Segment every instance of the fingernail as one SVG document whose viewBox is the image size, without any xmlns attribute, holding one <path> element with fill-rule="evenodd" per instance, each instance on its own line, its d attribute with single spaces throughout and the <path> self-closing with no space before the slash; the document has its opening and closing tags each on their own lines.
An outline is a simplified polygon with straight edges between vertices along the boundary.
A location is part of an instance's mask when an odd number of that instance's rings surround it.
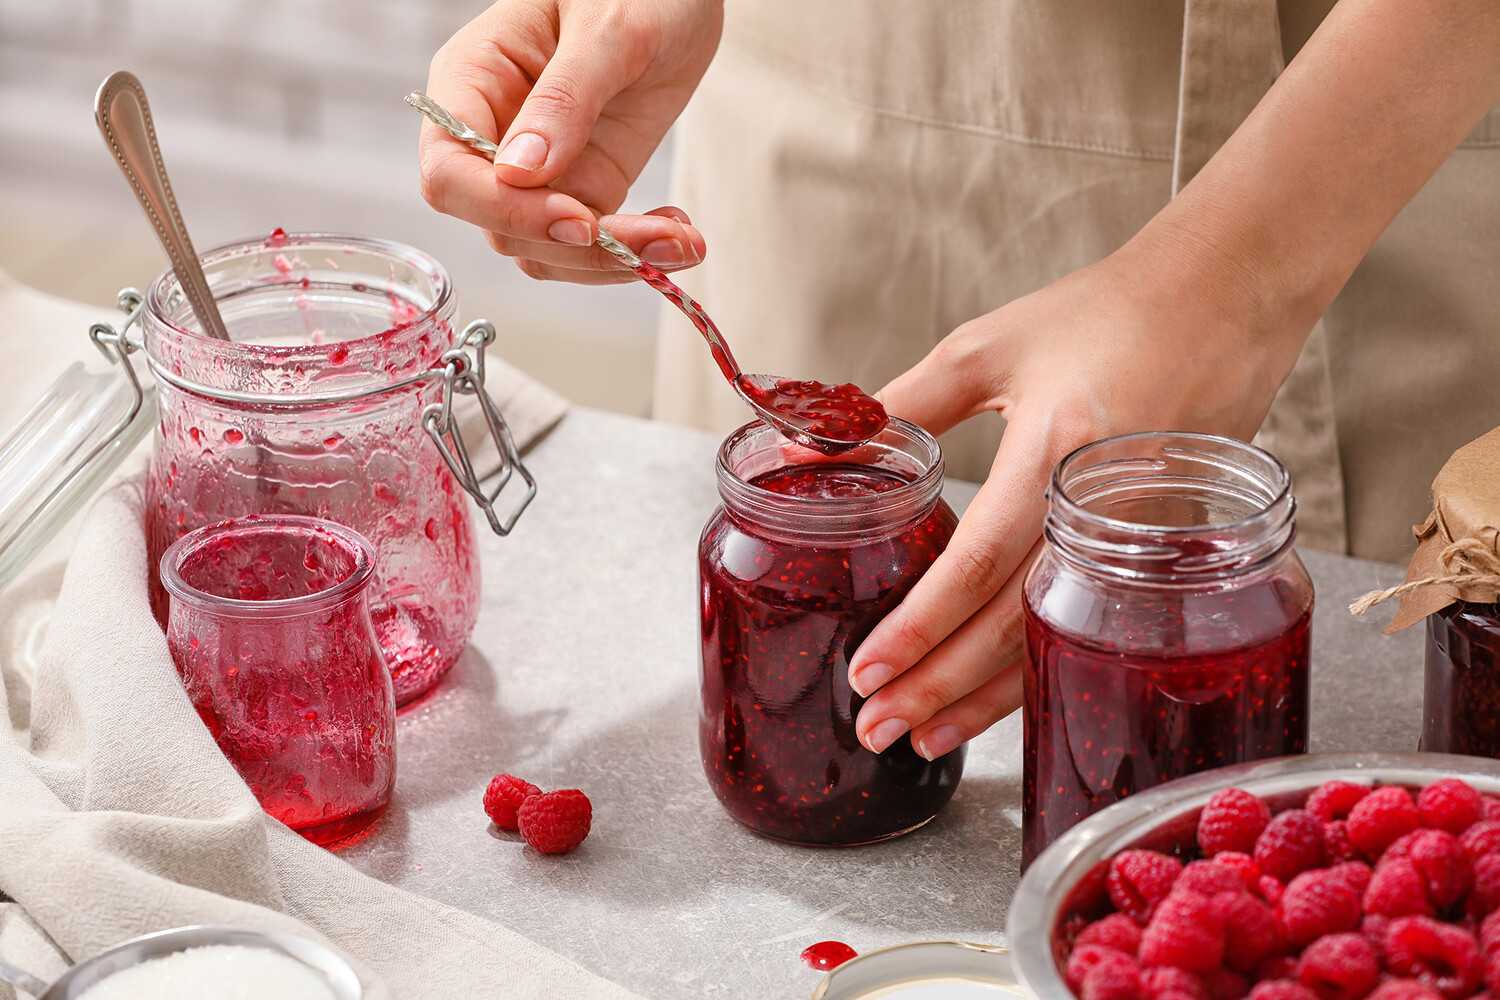
<svg viewBox="0 0 1500 1000">
<path fill-rule="evenodd" d="M 910 728 L 906 721 L 898 718 L 888 718 L 878 724 L 868 732 L 865 742 L 867 747 L 875 753 L 880 753 L 886 750 L 890 745 Z"/>
<path fill-rule="evenodd" d="M 549 237 L 558 242 L 575 246 L 587 246 L 592 244 L 593 240 L 589 224 L 579 219 L 562 219 L 551 224 L 547 230 Z"/>
<path fill-rule="evenodd" d="M 919 754 L 930 761 L 950 752 L 955 749 L 965 741 L 965 734 L 956 726 L 950 724 L 937 727 L 920 740 L 917 747 Z"/>
<path fill-rule="evenodd" d="M 873 662 L 861 668 L 851 676 L 850 681 L 851 686 L 856 693 L 863 697 L 868 697 L 885 684 L 895 675 L 895 669 L 891 665 L 881 662 Z"/>
<path fill-rule="evenodd" d="M 512 138 L 496 157 L 496 164 L 508 165 L 532 172 L 539 168 L 545 163 L 548 153 L 548 142 L 541 136 L 534 133 L 521 133 Z"/>
<path fill-rule="evenodd" d="M 687 263 L 687 257 L 681 244 L 676 238 L 664 238 L 653 241 L 644 247 L 641 256 L 647 262 L 657 266 L 675 266 Z"/>
</svg>

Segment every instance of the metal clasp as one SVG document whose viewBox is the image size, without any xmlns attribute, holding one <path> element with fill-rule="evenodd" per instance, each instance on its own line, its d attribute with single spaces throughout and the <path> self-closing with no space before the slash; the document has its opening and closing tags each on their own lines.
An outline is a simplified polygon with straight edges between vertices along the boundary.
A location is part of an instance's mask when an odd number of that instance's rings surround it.
<svg viewBox="0 0 1500 1000">
<path fill-rule="evenodd" d="M 507 536 L 537 492 L 536 481 L 522 462 L 508 426 L 485 388 L 485 349 L 496 337 L 494 325 L 481 318 L 468 324 L 455 347 L 443 353 L 443 383 L 441 399 L 424 408 L 422 418 L 423 426 L 455 478 L 485 514 L 491 528 L 498 535 Z M 496 483 L 487 490 L 476 472 L 468 448 L 453 416 L 452 404 L 456 394 L 475 395 L 484 415 L 487 429 L 502 460 Z M 495 504 L 517 470 L 527 486 L 526 494 L 503 520 L 496 512 Z"/>
</svg>

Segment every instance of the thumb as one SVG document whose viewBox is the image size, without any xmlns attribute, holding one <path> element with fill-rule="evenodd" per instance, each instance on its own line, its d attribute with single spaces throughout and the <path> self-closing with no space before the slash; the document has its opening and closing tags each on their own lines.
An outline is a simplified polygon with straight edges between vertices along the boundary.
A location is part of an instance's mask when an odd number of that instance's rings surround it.
<svg viewBox="0 0 1500 1000">
<path fill-rule="evenodd" d="M 592 44 L 563 38 L 513 119 L 494 161 L 500 181 L 520 188 L 546 185 L 560 176 L 587 145 L 602 108 L 625 86 L 625 68 L 610 54 L 613 47 L 606 44 Z"/>
</svg>

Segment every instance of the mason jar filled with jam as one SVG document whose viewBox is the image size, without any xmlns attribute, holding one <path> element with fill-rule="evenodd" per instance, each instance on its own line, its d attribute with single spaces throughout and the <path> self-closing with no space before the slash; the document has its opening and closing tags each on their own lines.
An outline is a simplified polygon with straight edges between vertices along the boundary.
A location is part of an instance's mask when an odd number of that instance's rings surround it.
<svg viewBox="0 0 1500 1000">
<path fill-rule="evenodd" d="M 1307 746 L 1310 626 L 1314 587 L 1293 548 L 1295 507 L 1287 471 L 1272 455 L 1240 441 L 1188 433 L 1145 433 L 1107 439 L 1082 447 L 1061 461 L 1051 477 L 1043 550 L 1023 585 L 1028 661 L 1024 675 L 1023 864 L 1078 821 L 1138 790 L 1217 766 L 1305 751 Z"/>
<path fill-rule="evenodd" d="M 813 845 L 852 845 L 892 838 L 927 823 L 951 797 L 963 771 L 963 747 L 928 762 L 903 738 L 878 755 L 865 748 L 855 735 L 855 720 L 864 701 L 848 684 L 848 664 L 859 644 L 938 558 L 952 536 L 957 518 L 941 497 L 943 469 L 939 444 L 918 426 L 895 418 L 874 440 L 832 457 L 793 444 L 765 423 L 748 424 L 729 436 L 719 450 L 716 473 L 722 503 L 706 523 L 699 549 L 702 662 L 700 749 L 708 781 L 728 814 L 757 833 L 784 841 Z"/>
</svg>

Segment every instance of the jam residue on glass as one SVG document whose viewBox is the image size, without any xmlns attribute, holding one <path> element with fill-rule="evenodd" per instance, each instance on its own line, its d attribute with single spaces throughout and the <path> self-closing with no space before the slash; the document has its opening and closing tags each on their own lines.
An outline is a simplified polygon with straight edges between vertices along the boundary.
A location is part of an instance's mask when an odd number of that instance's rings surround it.
<svg viewBox="0 0 1500 1000">
<path fill-rule="evenodd" d="M 878 434 L 890 421 L 882 404 L 852 383 L 832 385 L 812 380 L 777 379 L 774 390 L 765 390 L 742 374 L 734 380 L 745 394 L 765 408 L 782 414 L 811 435 L 853 445 L 866 441 Z"/>
<path fill-rule="evenodd" d="M 1500 604 L 1475 604 L 1460 601 L 1428 616 L 1425 661 L 1424 726 L 1419 749 L 1425 751 L 1500 758 Z"/>
<path fill-rule="evenodd" d="M 700 552 L 703 675 L 700 744 L 708 782 L 729 814 L 758 833 L 788 842 L 825 845 L 863 844 L 902 834 L 929 820 L 949 800 L 963 771 L 962 749 L 928 762 L 903 738 L 876 755 L 857 741 L 854 721 L 864 701 L 848 686 L 848 662 L 859 643 L 900 600 L 944 549 L 957 523 L 951 509 L 941 502 L 890 532 L 851 541 L 768 532 L 721 508 L 706 526 Z M 777 469 L 750 479 L 752 485 L 783 496 L 843 500 L 874 496 L 905 485 L 908 480 L 890 471 L 856 464 L 822 462 Z"/>
<path fill-rule="evenodd" d="M 800 957 L 803 964 L 818 971 L 829 971 L 856 957 L 858 953 L 845 943 L 837 941 L 822 941 L 809 946 L 801 952 Z"/>
<path fill-rule="evenodd" d="M 1298 610 L 1298 598 L 1280 578 L 1236 590 L 1194 595 L 1175 606 L 1151 601 L 1114 605 L 1089 638 L 1063 632 L 1025 606 L 1027 649 L 1023 803 L 1023 860 L 1030 862 L 1052 840 L 1084 818 L 1138 790 L 1223 765 L 1306 751 L 1310 610 Z M 1261 637 L 1244 645 L 1225 644 L 1225 635 L 1233 632 Z"/>
</svg>

